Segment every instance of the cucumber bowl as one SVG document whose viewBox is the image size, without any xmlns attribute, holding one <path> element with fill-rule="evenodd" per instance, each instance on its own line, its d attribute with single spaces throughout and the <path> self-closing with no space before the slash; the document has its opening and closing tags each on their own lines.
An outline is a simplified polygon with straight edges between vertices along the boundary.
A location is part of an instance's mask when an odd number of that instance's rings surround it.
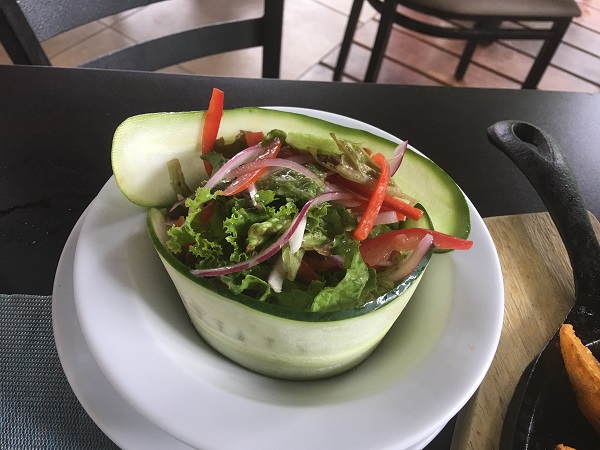
<svg viewBox="0 0 600 450">
<path fill-rule="evenodd" d="M 166 163 L 175 158 L 180 161 L 185 179 L 195 187 L 206 174 L 198 154 L 198 131 L 202 126 L 205 112 L 144 114 L 127 119 L 116 131 L 113 143 L 112 159 L 115 178 L 121 190 L 129 200 L 141 206 L 151 207 L 146 221 L 150 238 L 177 290 L 196 330 L 216 350 L 237 363 L 258 373 L 279 378 L 301 380 L 327 377 L 349 370 L 364 360 L 380 342 L 406 306 L 418 285 L 431 256 L 431 249 L 412 272 L 386 293 L 358 306 L 331 312 L 299 311 L 271 304 L 231 291 L 225 286 L 195 275 L 167 249 L 167 227 L 163 208 L 178 202 L 167 176 Z M 286 131 L 288 144 L 296 148 L 335 145 L 331 135 L 377 151 L 389 158 L 398 144 L 373 134 L 296 113 L 258 108 L 243 108 L 224 111 L 218 134 L 227 142 L 232 142 L 241 129 L 267 133 L 274 129 Z M 403 191 L 419 199 L 437 230 L 467 238 L 470 227 L 469 209 L 461 191 L 445 172 L 432 162 L 409 149 L 404 155 L 401 169 L 393 176 Z"/>
<path fill-rule="evenodd" d="M 388 293 L 357 308 L 324 313 L 296 311 L 264 303 L 248 297 L 233 294 L 226 287 L 218 288 L 191 274 L 189 268 L 175 258 L 166 248 L 165 243 L 167 238 L 164 217 L 158 209 L 152 209 L 147 217 L 148 232 L 153 244 L 176 288 L 194 326 L 201 336 L 215 349 L 237 363 L 258 373 L 284 379 L 304 380 L 321 378 L 338 374 L 354 367 L 365 359 L 381 341 L 407 304 L 418 285 L 430 259 L 431 252 L 422 260 L 414 271 Z"/>
<path fill-rule="evenodd" d="M 284 380 L 249 370 L 214 350 L 193 326 L 184 304 L 147 233 L 148 207 L 129 202 L 112 178 L 91 205 L 78 238 L 73 271 L 74 298 L 78 321 L 94 360 L 123 399 L 152 423 L 193 448 L 259 448 L 267 450 L 283 448 L 344 449 L 391 448 L 416 450 L 424 447 L 473 395 L 488 369 L 499 341 L 503 308 L 502 279 L 497 254 L 484 222 L 468 199 L 474 245 L 469 251 L 432 255 L 408 304 L 377 346 L 363 362 L 339 375 L 304 381 Z M 321 111 L 302 110 L 298 112 L 379 135 L 393 142 L 396 138 L 367 124 Z M 427 204 L 435 228 L 435 208 Z"/>
</svg>

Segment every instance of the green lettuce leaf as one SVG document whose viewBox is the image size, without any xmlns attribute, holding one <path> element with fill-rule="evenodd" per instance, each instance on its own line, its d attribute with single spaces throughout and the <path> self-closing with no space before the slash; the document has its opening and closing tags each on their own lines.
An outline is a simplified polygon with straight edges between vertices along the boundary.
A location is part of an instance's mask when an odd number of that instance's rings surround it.
<svg viewBox="0 0 600 450">
<path fill-rule="evenodd" d="M 335 203 L 323 203 L 309 209 L 302 245 L 299 251 L 292 254 L 288 245 L 284 246 L 281 255 L 286 272 L 282 292 L 274 292 L 267 280 L 278 255 L 258 265 L 243 271 L 217 277 L 212 281 L 225 285 L 234 293 L 295 310 L 328 312 L 360 306 L 382 292 L 386 280 L 379 280 L 376 271 L 367 267 L 360 256 L 359 245 L 350 235 L 356 226 L 356 218 L 347 208 Z M 210 190 L 200 186 L 172 218 L 178 217 L 180 210 L 187 209 L 187 215 L 183 224 L 169 228 L 167 246 L 172 253 L 190 267 L 200 269 L 220 267 L 247 260 L 262 251 L 287 229 L 307 201 L 324 191 L 323 186 L 292 170 L 285 169 L 276 171 L 256 182 L 256 191 L 252 200 L 247 193 L 225 197 L 219 189 Z M 321 155 L 320 163 L 347 176 L 349 171 L 362 182 L 372 181 L 377 176 L 378 167 L 374 167 L 364 149 L 352 143 L 335 140 L 336 149 L 325 156 Z M 203 157 L 218 168 L 245 146 L 246 139 L 242 132 L 232 144 L 218 141 L 213 151 Z M 327 256 L 340 255 L 343 261 L 343 269 L 325 267 L 317 273 L 318 279 L 306 271 L 300 271 L 302 260 L 311 251 L 312 261 L 326 261 Z M 275 135 L 285 140 L 286 134 L 276 130 L 264 137 L 266 141 Z M 322 166 L 316 164 L 307 166 L 320 176 L 324 176 Z M 386 226 L 377 226 L 372 233 L 377 234 L 386 230 Z"/>
<path fill-rule="evenodd" d="M 237 294 L 244 294 L 256 298 L 260 301 L 265 301 L 272 291 L 270 285 L 261 277 L 259 277 L 250 270 L 247 271 L 239 272 L 232 274 L 220 276 L 220 280 L 233 292 Z"/>
<path fill-rule="evenodd" d="M 335 287 L 326 287 L 314 298 L 310 310 L 314 312 L 325 312 L 353 308 L 363 304 L 363 298 L 368 297 L 368 292 L 364 292 L 365 290 L 370 291 L 375 285 L 375 280 L 369 280 L 376 274 L 368 268 L 362 259 L 358 250 L 358 244 L 353 246 L 347 245 L 344 254 L 344 264 L 347 270 L 344 276 Z"/>
<path fill-rule="evenodd" d="M 315 196 L 323 192 L 325 190 L 319 185 L 303 175 L 291 170 L 281 170 L 268 177 L 261 180 L 256 183 L 258 189 L 265 189 L 272 190 L 277 198 L 290 200 L 298 204 L 303 204 Z"/>
<path fill-rule="evenodd" d="M 286 272 L 286 278 L 291 281 L 295 280 L 298 271 L 300 267 L 305 250 L 301 248 L 297 251 L 293 253 L 290 249 L 289 245 L 285 245 L 282 249 L 282 259 Z"/>
<path fill-rule="evenodd" d="M 289 201 L 277 208 L 273 206 L 269 206 L 263 211 L 263 215 L 268 216 L 262 221 L 256 220 L 246 231 L 247 239 L 246 252 L 253 252 L 263 247 L 266 242 L 270 242 L 278 235 L 290 225 L 294 217 L 297 216 L 299 211 L 295 203 Z"/>
</svg>

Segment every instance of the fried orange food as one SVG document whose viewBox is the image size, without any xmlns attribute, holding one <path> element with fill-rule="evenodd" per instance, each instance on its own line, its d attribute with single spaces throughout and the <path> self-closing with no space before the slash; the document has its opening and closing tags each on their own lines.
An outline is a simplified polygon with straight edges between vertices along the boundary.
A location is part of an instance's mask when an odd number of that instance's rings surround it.
<svg viewBox="0 0 600 450">
<path fill-rule="evenodd" d="M 569 379 L 576 397 L 579 408 L 584 416 L 597 432 L 600 433 L 600 364 L 589 349 L 587 348 L 575 334 L 573 326 L 569 324 L 563 324 L 560 330 L 560 346 L 566 369 Z"/>
<path fill-rule="evenodd" d="M 558 444 L 555 448 L 555 450 L 575 450 L 574 448 L 567 446 L 563 444 Z"/>
</svg>

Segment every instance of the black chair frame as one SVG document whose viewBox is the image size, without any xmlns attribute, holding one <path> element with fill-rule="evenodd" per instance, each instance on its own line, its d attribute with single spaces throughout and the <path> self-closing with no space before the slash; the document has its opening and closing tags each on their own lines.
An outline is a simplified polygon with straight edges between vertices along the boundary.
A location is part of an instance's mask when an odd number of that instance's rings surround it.
<svg viewBox="0 0 600 450">
<path fill-rule="evenodd" d="M 216 54 L 253 47 L 263 47 L 262 76 L 266 78 L 279 78 L 283 14 L 283 0 L 265 0 L 263 17 L 221 22 L 164 36 L 117 50 L 86 62 L 79 67 L 153 71 L 183 62 Z M 144 6 L 165 0 L 140 0 L 98 1 L 86 8 L 81 7 L 79 0 L 64 0 L 51 2 L 35 0 L 0 0 L 0 40 L 13 63 L 28 65 L 52 65 L 39 42 L 81 25 L 137 7 Z M 33 9 L 47 7 L 47 20 L 37 19 L 41 14 Z M 52 15 L 62 15 L 61 20 L 53 20 Z"/>
<path fill-rule="evenodd" d="M 485 17 L 462 14 L 453 14 L 437 11 L 433 12 L 420 8 L 409 1 L 393 0 L 367 0 L 381 15 L 380 22 L 364 81 L 375 82 L 379 74 L 392 28 L 395 23 L 407 29 L 424 34 L 442 38 L 467 40 L 467 42 L 455 72 L 455 79 L 462 80 L 478 44 L 501 39 L 543 40 L 544 42 L 522 86 L 525 89 L 535 89 L 538 84 L 570 25 L 572 17 L 549 18 L 545 16 L 533 16 L 527 17 L 519 16 Z M 364 0 L 354 0 L 333 77 L 334 81 L 340 80 L 344 70 L 363 4 Z M 454 28 L 434 25 L 418 21 L 397 11 L 397 4 L 403 4 L 412 9 L 445 20 L 465 20 L 475 22 L 471 28 L 459 27 Z M 521 20 L 547 22 L 552 22 L 551 28 L 500 28 L 501 21 L 518 21 Z"/>
</svg>

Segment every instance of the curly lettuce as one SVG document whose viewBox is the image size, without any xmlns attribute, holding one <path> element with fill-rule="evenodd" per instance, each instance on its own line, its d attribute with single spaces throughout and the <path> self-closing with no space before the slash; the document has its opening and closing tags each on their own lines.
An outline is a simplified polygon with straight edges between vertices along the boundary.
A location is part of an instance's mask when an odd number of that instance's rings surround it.
<svg viewBox="0 0 600 450">
<path fill-rule="evenodd" d="M 335 203 L 322 203 L 309 209 L 306 216 L 306 224 L 301 248 L 293 253 L 287 243 L 280 253 L 264 262 L 241 271 L 215 277 L 212 281 L 225 285 L 235 293 L 296 310 L 325 312 L 361 306 L 377 294 L 378 284 L 376 271 L 368 268 L 360 256 L 359 245 L 350 235 L 356 226 L 356 218 L 348 209 Z M 206 269 L 222 267 L 248 260 L 272 244 L 291 224 L 307 201 L 323 192 L 323 185 L 291 170 L 283 169 L 274 172 L 256 182 L 252 197 L 246 194 L 225 197 L 218 188 L 211 190 L 200 186 L 180 207 L 183 215 L 177 219 L 177 212 L 171 215 L 175 222 L 168 231 L 167 248 L 192 269 Z M 336 160 L 340 153 L 328 155 L 330 160 L 349 167 L 356 172 L 369 171 L 362 154 L 348 155 L 353 146 L 336 141 L 334 146 L 346 146 L 344 158 Z M 239 136 L 230 148 L 222 142 L 217 143 L 217 150 L 203 157 L 219 168 L 244 144 Z M 279 257 L 285 274 L 281 290 L 276 292 L 268 280 Z M 306 262 L 307 255 L 314 261 L 325 260 L 333 255 L 341 261 L 341 267 L 316 269 Z M 309 168 L 317 174 L 320 170 L 316 165 Z"/>
</svg>

